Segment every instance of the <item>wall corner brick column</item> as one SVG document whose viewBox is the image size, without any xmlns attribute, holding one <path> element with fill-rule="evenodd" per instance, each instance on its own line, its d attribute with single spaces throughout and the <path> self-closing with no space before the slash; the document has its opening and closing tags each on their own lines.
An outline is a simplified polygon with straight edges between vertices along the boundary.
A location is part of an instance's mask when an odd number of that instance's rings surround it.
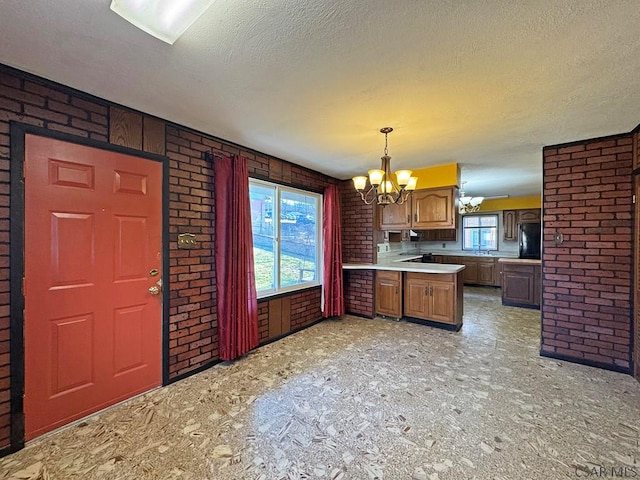
<svg viewBox="0 0 640 480">
<path fill-rule="evenodd" d="M 622 134 L 615 136 L 547 147 L 543 151 L 543 246 L 542 327 L 541 354 L 619 371 L 630 372 L 631 354 L 632 257 L 633 253 L 632 218 L 632 134 Z M 563 242 L 558 244 L 553 240 L 556 233 L 563 234 Z"/>
<path fill-rule="evenodd" d="M 374 205 L 365 205 L 354 188 L 351 179 L 340 182 L 343 244 L 343 263 L 373 263 L 375 258 L 374 251 Z M 371 318 L 375 315 L 374 290 L 374 270 L 344 270 L 344 293 L 346 313 L 354 314 Z"/>
</svg>

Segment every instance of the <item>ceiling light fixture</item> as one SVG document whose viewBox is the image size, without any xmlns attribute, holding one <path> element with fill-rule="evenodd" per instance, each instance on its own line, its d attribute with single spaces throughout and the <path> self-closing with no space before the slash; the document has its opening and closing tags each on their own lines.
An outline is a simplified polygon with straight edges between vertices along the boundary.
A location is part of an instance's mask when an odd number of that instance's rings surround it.
<svg viewBox="0 0 640 480">
<path fill-rule="evenodd" d="M 398 204 L 403 204 L 407 199 L 411 191 L 415 190 L 417 182 L 417 177 L 412 177 L 412 170 L 399 170 L 394 172 L 397 182 L 392 179 L 390 165 L 391 158 L 388 154 L 388 144 L 387 135 L 393 131 L 393 127 L 385 127 L 379 130 L 385 135 L 385 141 L 384 154 L 381 158 L 381 170 L 368 170 L 368 178 L 365 176 L 359 176 L 353 177 L 354 186 L 356 190 L 360 195 L 365 204 L 372 204 L 375 200 L 379 205 Z M 367 180 L 369 180 L 370 188 L 365 192 Z"/>
<path fill-rule="evenodd" d="M 465 196 L 465 191 L 460 191 L 459 204 L 459 213 L 461 214 L 476 213 L 480 208 L 480 206 L 484 199 L 484 197 L 473 197 Z M 464 181 L 462 183 L 463 187 L 468 182 Z"/>
<path fill-rule="evenodd" d="M 143 31 L 169 44 L 173 44 L 207 9 L 216 0 L 111 0 L 110 9 Z"/>
</svg>

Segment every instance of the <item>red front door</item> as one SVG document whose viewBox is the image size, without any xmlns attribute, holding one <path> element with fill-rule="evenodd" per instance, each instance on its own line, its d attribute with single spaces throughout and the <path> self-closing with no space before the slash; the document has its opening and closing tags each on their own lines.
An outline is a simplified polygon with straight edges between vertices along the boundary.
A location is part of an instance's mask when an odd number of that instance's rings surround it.
<svg viewBox="0 0 640 480">
<path fill-rule="evenodd" d="M 162 256 L 161 237 L 162 168 L 159 162 L 27 134 L 25 141 L 25 394 L 24 398 L 25 434 L 27 440 L 161 384 L 161 297 L 149 291 L 161 277 Z"/>
</svg>

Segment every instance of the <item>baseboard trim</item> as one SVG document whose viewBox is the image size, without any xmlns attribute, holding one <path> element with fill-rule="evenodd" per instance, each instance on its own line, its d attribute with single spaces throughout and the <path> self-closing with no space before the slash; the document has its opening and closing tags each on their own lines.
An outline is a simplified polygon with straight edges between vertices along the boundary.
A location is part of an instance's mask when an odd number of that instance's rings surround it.
<svg viewBox="0 0 640 480">
<path fill-rule="evenodd" d="M 577 357 L 572 357 L 567 355 L 559 354 L 553 352 L 543 351 L 541 348 L 540 352 L 540 356 L 584 365 L 591 367 L 632 375 L 632 367 L 627 368 L 605 363 L 590 360 Z"/>
</svg>

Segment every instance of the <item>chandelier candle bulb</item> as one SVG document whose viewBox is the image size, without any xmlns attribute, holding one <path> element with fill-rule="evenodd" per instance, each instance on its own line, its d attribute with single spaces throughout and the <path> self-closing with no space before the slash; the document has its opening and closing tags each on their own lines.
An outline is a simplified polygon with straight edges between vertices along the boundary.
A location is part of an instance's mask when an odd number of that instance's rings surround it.
<svg viewBox="0 0 640 480">
<path fill-rule="evenodd" d="M 404 187 L 408 184 L 411 177 L 412 171 L 410 170 L 399 170 L 395 173 L 397 180 L 398 184 L 402 187 Z"/>
<path fill-rule="evenodd" d="M 405 190 L 410 191 L 412 191 L 416 189 L 418 178 L 416 177 L 410 177 L 409 181 L 406 187 L 405 186 Z"/>
<path fill-rule="evenodd" d="M 382 170 L 373 169 L 375 170 L 368 170 L 369 180 L 372 186 L 377 186 L 381 184 L 384 177 L 385 172 Z"/>
<path fill-rule="evenodd" d="M 363 176 L 355 176 L 357 177 L 353 177 L 354 186 L 357 191 L 362 191 L 365 189 L 367 181 L 367 177 Z"/>
</svg>

